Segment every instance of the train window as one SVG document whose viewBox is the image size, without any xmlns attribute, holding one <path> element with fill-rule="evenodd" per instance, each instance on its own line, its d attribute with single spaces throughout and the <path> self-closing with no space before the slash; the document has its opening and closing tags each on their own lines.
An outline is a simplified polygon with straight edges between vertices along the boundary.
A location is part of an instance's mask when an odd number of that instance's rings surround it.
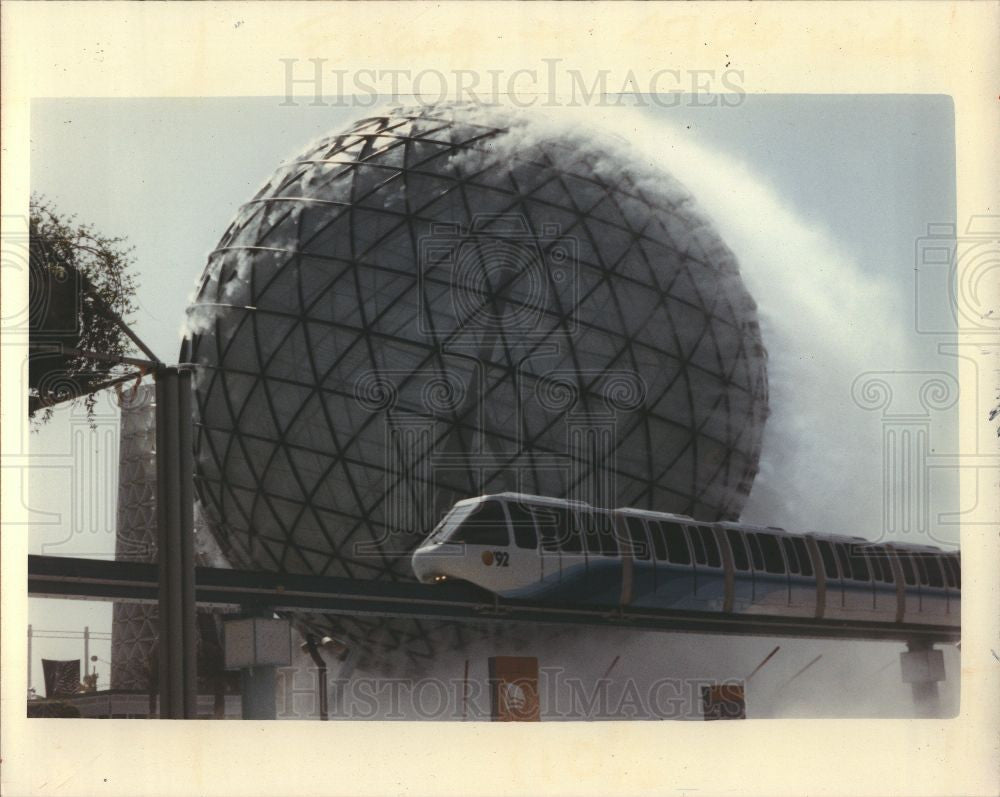
<svg viewBox="0 0 1000 797">
<path fill-rule="evenodd" d="M 849 573 L 852 579 L 858 581 L 870 581 L 871 577 L 867 563 L 864 557 L 860 546 L 851 545 L 849 550 L 847 545 L 837 543 L 838 555 L 843 551 L 841 558 L 841 562 L 844 572 Z"/>
<path fill-rule="evenodd" d="M 944 588 L 944 583 L 938 557 L 933 555 L 926 556 L 926 564 L 930 586 L 938 588 Z"/>
<path fill-rule="evenodd" d="M 912 558 L 919 578 L 920 584 L 925 586 L 929 583 L 926 565 L 924 560 L 920 554 L 914 554 Z"/>
<path fill-rule="evenodd" d="M 827 578 L 836 579 L 838 575 L 836 564 L 830 543 L 818 539 L 817 544 L 823 563 L 825 574 Z"/>
<path fill-rule="evenodd" d="M 552 507 L 537 507 L 531 512 L 535 517 L 536 524 L 541 541 L 540 547 L 543 552 L 557 552 L 565 542 L 567 537 L 566 524 L 568 517 L 565 510 Z"/>
<path fill-rule="evenodd" d="M 509 545 L 507 525 L 507 517 L 501 502 L 497 501 L 485 501 L 463 521 L 450 540 L 469 544 L 500 547 Z"/>
<path fill-rule="evenodd" d="M 701 526 L 697 528 L 697 532 L 701 535 L 707 558 L 709 567 L 721 567 L 721 556 L 719 551 L 718 544 L 712 529 L 708 527 Z"/>
<path fill-rule="evenodd" d="M 843 578 L 851 578 L 850 558 L 845 545 L 841 543 L 835 543 L 834 546 L 840 567 L 841 574 Z"/>
<path fill-rule="evenodd" d="M 879 560 L 883 573 L 883 581 L 886 583 L 894 584 L 896 580 L 896 575 L 892 567 L 888 550 L 880 547 L 878 560 Z"/>
<path fill-rule="evenodd" d="M 579 528 L 574 521 L 574 514 L 567 509 L 561 507 L 554 510 L 558 520 L 558 531 L 557 546 L 559 550 L 568 553 L 583 553 L 583 544 Z"/>
<path fill-rule="evenodd" d="M 666 522 L 657 524 L 663 531 L 667 549 L 668 558 L 671 563 L 678 564 L 691 564 L 691 556 L 685 536 L 682 528 L 679 524 Z"/>
<path fill-rule="evenodd" d="M 689 533 L 689 537 L 694 555 L 695 562 L 700 565 L 706 565 L 706 555 L 703 541 L 699 533 L 699 527 L 689 526 L 687 528 Z"/>
<path fill-rule="evenodd" d="M 590 553 L 597 554 L 601 552 L 601 545 L 599 537 L 599 526 L 595 521 L 593 513 L 586 511 L 580 512 L 573 512 L 574 516 L 579 528 L 583 530 L 583 537 L 586 550 Z"/>
<path fill-rule="evenodd" d="M 457 506 L 450 510 L 432 534 L 432 538 L 442 540 L 448 538 L 449 535 L 454 532 L 463 520 L 476 509 L 477 504 L 469 504 L 467 505 Z"/>
<path fill-rule="evenodd" d="M 941 567 L 944 572 L 946 582 L 948 586 L 953 588 L 956 587 L 956 581 L 953 566 L 954 565 L 953 558 L 949 556 L 943 556 L 940 560 Z"/>
<path fill-rule="evenodd" d="M 602 554 L 606 556 L 618 556 L 618 546 L 611 517 L 606 512 L 590 511 L 581 513 L 577 516 L 585 523 L 588 551 Z M 594 541 L 598 547 L 590 547 Z"/>
<path fill-rule="evenodd" d="M 653 543 L 654 553 L 657 560 L 664 561 L 668 560 L 664 534 L 662 529 L 658 523 L 651 521 L 646 525 Z"/>
<path fill-rule="evenodd" d="M 785 537 L 781 539 L 782 544 L 788 564 L 789 572 L 797 575 L 800 571 L 797 555 L 793 547 L 792 541 L 789 538 Z"/>
<path fill-rule="evenodd" d="M 884 583 L 893 583 L 895 579 L 892 573 L 886 550 L 880 547 L 872 546 L 867 549 L 868 559 L 875 579 Z"/>
<path fill-rule="evenodd" d="M 872 575 L 867 561 L 861 551 L 852 551 L 851 559 L 852 571 L 852 579 L 859 581 L 872 581 Z"/>
<path fill-rule="evenodd" d="M 813 576 L 813 568 L 811 558 L 808 550 L 803 539 L 796 537 L 792 541 L 797 553 L 802 575 L 807 576 Z"/>
<path fill-rule="evenodd" d="M 554 523 L 549 521 L 549 519 L 542 517 L 539 521 L 540 549 L 544 552 L 556 552 L 558 549 L 556 542 L 557 534 L 556 528 Z"/>
<path fill-rule="evenodd" d="M 739 531 L 734 529 L 726 529 L 726 534 L 733 556 L 735 569 L 744 571 L 749 570 L 749 562 L 746 547 L 743 539 Z"/>
<path fill-rule="evenodd" d="M 762 533 L 757 535 L 759 539 L 764 559 L 765 570 L 770 573 L 781 574 L 785 572 L 785 566 L 777 540 L 773 535 Z"/>
<path fill-rule="evenodd" d="M 631 553 L 634 558 L 638 560 L 648 560 L 650 557 L 649 545 L 647 541 L 646 534 L 642 521 L 638 518 L 632 517 L 625 517 L 625 526 L 628 538 L 631 543 Z"/>
<path fill-rule="evenodd" d="M 514 534 L 515 543 L 519 548 L 532 549 L 537 549 L 537 538 L 532 514 L 517 503 L 509 502 L 507 506 Z"/>
<path fill-rule="evenodd" d="M 601 554 L 609 556 L 617 555 L 617 543 L 615 539 L 609 516 L 605 513 L 591 510 L 585 510 L 574 513 L 578 525 L 582 529 L 587 551 L 592 554 Z"/>
<path fill-rule="evenodd" d="M 909 555 L 897 550 L 896 555 L 901 567 L 906 584 L 912 586 L 916 584 L 916 580 L 912 564 Z"/>
<path fill-rule="evenodd" d="M 757 539 L 757 535 L 749 532 L 746 535 L 750 549 L 754 570 L 760 572 L 764 572 L 764 566 L 763 555 L 760 548 L 760 545 Z"/>
<path fill-rule="evenodd" d="M 892 570 L 887 550 L 880 548 L 876 560 L 882 573 L 881 580 L 885 583 L 895 583 L 895 576 Z"/>
<path fill-rule="evenodd" d="M 952 569 L 956 588 L 961 588 L 961 575 L 960 560 L 958 556 L 949 556 L 945 558 Z"/>
</svg>

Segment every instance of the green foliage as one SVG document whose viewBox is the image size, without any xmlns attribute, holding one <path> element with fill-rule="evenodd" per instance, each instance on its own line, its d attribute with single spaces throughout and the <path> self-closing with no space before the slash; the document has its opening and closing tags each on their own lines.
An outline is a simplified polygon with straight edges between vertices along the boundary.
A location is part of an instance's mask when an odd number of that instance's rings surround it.
<svg viewBox="0 0 1000 797">
<path fill-rule="evenodd" d="M 66 401 L 83 400 L 91 419 L 97 398 L 93 391 L 95 386 L 123 372 L 123 366 L 114 362 L 98 361 L 64 353 L 65 348 L 93 351 L 114 357 L 124 356 L 132 345 L 115 316 L 127 323 L 135 308 L 136 283 L 130 270 L 133 264 L 132 251 L 124 238 L 103 236 L 91 225 L 78 222 L 75 216 L 64 216 L 42 197 L 32 196 L 29 208 L 30 241 L 29 318 L 32 351 L 29 367 L 29 416 L 37 425 L 46 422 L 52 415 L 52 405 Z"/>
</svg>

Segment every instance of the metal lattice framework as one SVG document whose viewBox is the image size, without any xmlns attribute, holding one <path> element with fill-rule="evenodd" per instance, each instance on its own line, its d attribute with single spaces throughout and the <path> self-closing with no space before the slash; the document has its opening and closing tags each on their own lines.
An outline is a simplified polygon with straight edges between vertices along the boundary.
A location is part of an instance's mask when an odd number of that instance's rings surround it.
<svg viewBox="0 0 1000 797">
<path fill-rule="evenodd" d="M 410 579 L 409 551 L 456 499 L 489 492 L 513 491 L 580 498 L 600 505 L 645 507 L 708 519 L 737 518 L 756 474 L 767 404 L 766 363 L 753 301 L 743 286 L 734 257 L 683 187 L 667 174 L 641 174 L 620 143 L 540 127 L 529 117 L 497 109 L 452 105 L 396 110 L 357 122 L 343 133 L 322 139 L 287 164 L 238 213 L 209 259 L 190 318 L 182 359 L 197 363 L 196 471 L 199 497 L 226 554 L 239 566 L 366 579 Z M 352 621 L 331 619 L 333 629 L 376 650 L 403 648 L 413 657 L 433 655 L 435 632 L 414 622 Z M 456 628 L 441 631 L 447 644 L 463 641 Z"/>
<path fill-rule="evenodd" d="M 116 541 L 115 560 L 150 562 L 156 561 L 156 515 L 155 418 L 154 389 L 152 385 L 140 385 L 135 391 L 123 394 L 121 413 Z M 141 603 L 115 602 L 113 609 L 110 688 L 115 689 L 145 690 L 149 687 L 150 662 L 157 640 L 157 612 L 155 606 Z"/>
<path fill-rule="evenodd" d="M 154 563 L 158 557 L 156 504 L 156 422 L 155 387 L 147 383 L 119 393 L 121 409 L 115 557 L 117 561 Z M 145 691 L 149 689 L 151 675 L 155 673 L 159 632 L 159 613 L 157 604 L 117 601 L 113 605 L 110 688 Z M 200 611 L 197 616 L 198 634 L 199 677 L 205 693 L 215 687 L 213 679 L 226 677 L 218 660 L 220 654 L 217 612 Z M 196 516 L 197 564 L 205 566 L 216 562 L 202 542 L 207 533 Z"/>
</svg>

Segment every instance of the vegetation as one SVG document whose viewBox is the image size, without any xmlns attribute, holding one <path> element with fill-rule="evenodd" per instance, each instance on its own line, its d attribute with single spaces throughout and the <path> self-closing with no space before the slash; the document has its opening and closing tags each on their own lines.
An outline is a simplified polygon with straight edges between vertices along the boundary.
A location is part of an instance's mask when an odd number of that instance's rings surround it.
<svg viewBox="0 0 1000 797">
<path fill-rule="evenodd" d="M 124 238 L 103 236 L 91 225 L 78 222 L 75 216 L 63 216 L 44 197 L 32 196 L 29 212 L 29 329 L 32 348 L 29 361 L 29 417 L 38 425 L 51 419 L 53 404 L 83 400 L 91 419 L 96 401 L 95 388 L 126 370 L 116 359 L 126 355 L 131 343 L 122 326 L 134 310 L 137 285 L 130 270 L 133 264 L 132 249 Z M 96 352 L 108 356 L 106 361 L 79 356 L 76 351 Z"/>
</svg>

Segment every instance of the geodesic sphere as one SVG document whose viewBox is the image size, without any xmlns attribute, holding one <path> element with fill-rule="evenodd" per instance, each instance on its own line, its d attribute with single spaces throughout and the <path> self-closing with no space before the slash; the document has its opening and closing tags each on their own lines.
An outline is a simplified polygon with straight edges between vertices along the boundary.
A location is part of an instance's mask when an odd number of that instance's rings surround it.
<svg viewBox="0 0 1000 797">
<path fill-rule="evenodd" d="M 473 495 L 511 491 L 576 498 L 601 506 L 645 507 L 708 519 L 737 518 L 756 472 L 767 405 L 766 367 L 754 304 L 741 281 L 735 259 L 686 191 L 670 175 L 641 168 L 622 142 L 503 109 L 448 105 L 394 111 L 358 121 L 343 132 L 322 139 L 282 167 L 235 218 L 210 257 L 190 318 L 183 359 L 197 363 L 196 473 L 198 495 L 222 547 L 238 566 L 362 578 L 410 579 L 409 552 L 455 501 Z"/>
</svg>

